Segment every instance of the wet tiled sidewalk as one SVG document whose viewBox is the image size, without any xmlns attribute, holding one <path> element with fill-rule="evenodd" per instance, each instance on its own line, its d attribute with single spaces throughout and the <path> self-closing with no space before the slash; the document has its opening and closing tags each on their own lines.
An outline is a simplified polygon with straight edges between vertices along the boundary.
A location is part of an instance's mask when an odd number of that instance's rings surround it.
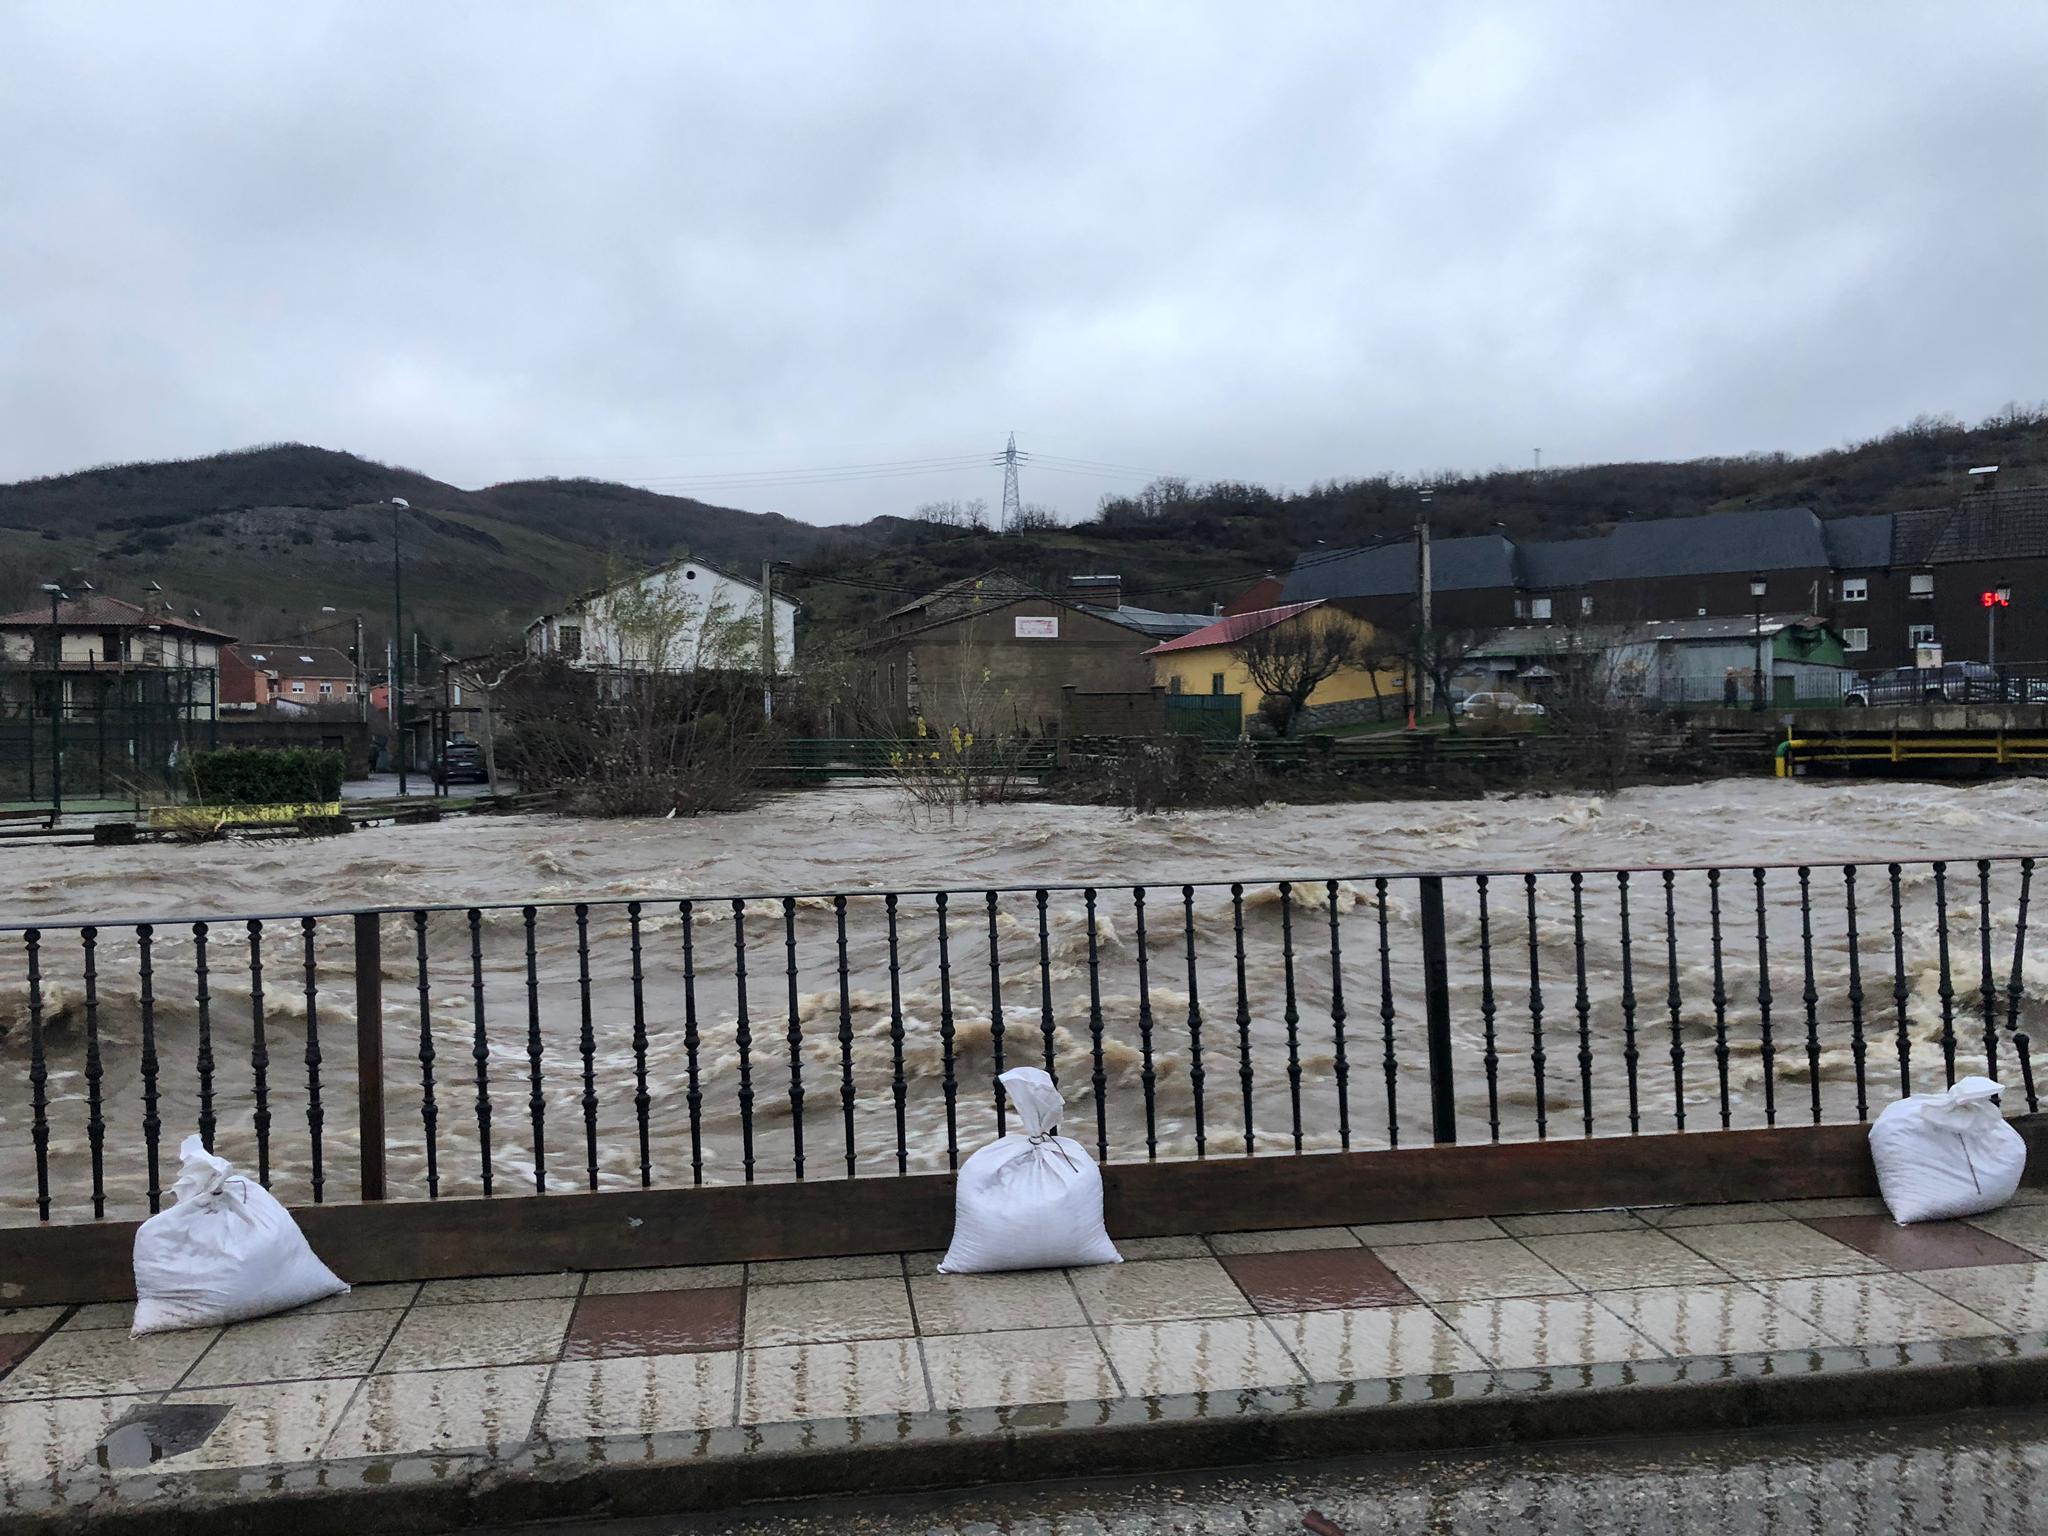
<svg viewBox="0 0 2048 1536">
<path fill-rule="evenodd" d="M 1617 1363 L 1994 1338 L 2048 1329 L 2048 1202 L 2030 1190 L 2017 1205 L 1970 1222 L 1900 1229 L 1869 1199 L 1558 1214 L 1123 1241 L 1124 1265 L 991 1276 L 938 1276 L 935 1253 L 368 1286 L 291 1314 L 225 1328 L 129 1339 L 127 1303 L 0 1313 L 0 1513 L 52 1508 L 191 1469 L 265 1469 L 427 1457 L 426 1468 L 541 1458 L 566 1445 L 586 1454 L 666 1436 L 664 1454 L 742 1454 L 763 1441 L 705 1432 L 876 1419 L 956 1433 L 988 1427 L 961 1410 L 1159 1400 L 1196 1414 L 1244 1411 L 1254 1390 L 1425 1377 L 1451 1379 Z M 144 1430 L 120 1431 L 130 1421 L 159 1423 L 155 1452 Z M 1515 1380 L 1515 1390 L 1544 1390 L 1548 1377 Z"/>
</svg>

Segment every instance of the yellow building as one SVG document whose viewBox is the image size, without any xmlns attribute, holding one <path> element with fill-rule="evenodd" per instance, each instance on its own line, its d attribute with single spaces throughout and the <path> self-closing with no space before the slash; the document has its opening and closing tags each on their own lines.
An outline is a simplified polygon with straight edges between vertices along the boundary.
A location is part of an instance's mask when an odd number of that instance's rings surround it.
<svg viewBox="0 0 2048 1536">
<path fill-rule="evenodd" d="M 1240 651 L 1249 637 L 1262 635 L 1284 641 L 1289 632 L 1337 625 L 1358 635 L 1364 660 L 1381 662 L 1381 666 L 1347 665 L 1320 681 L 1305 701 L 1306 722 L 1314 725 L 1316 713 L 1338 713 L 1373 718 L 1371 703 L 1377 695 L 1389 714 L 1403 707 L 1406 673 L 1370 623 L 1319 600 L 1239 613 L 1152 648 L 1146 653 L 1153 663 L 1155 683 L 1172 694 L 1241 695 L 1247 720 L 1258 710 L 1265 696 Z M 1362 712 L 1330 710 L 1330 706 L 1356 704 L 1361 700 L 1368 706 Z"/>
</svg>

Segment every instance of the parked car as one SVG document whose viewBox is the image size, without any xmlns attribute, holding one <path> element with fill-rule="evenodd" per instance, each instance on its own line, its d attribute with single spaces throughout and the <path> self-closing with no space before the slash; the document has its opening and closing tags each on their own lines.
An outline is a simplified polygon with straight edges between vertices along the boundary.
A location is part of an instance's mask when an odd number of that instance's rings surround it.
<svg viewBox="0 0 2048 1536">
<path fill-rule="evenodd" d="M 1468 694 L 1457 706 L 1457 712 L 1462 717 L 1501 715 L 1535 717 L 1545 716 L 1547 712 L 1543 705 L 1525 700 L 1508 692 L 1481 691 Z"/>
<path fill-rule="evenodd" d="M 1843 692 L 1842 703 L 1853 706 L 1914 705 L 1932 703 L 1994 702 L 2010 696 L 1996 669 L 1984 662 L 1948 662 L 1939 668 L 1900 667 L 1859 677 Z M 2031 701 L 2032 689 L 2028 686 L 2025 694 Z"/>
<path fill-rule="evenodd" d="M 450 742 L 445 746 L 440 762 L 435 765 L 435 779 L 437 783 L 448 784 L 465 782 L 481 784 L 488 782 L 489 775 L 484 755 L 480 747 L 469 741 Z"/>
</svg>

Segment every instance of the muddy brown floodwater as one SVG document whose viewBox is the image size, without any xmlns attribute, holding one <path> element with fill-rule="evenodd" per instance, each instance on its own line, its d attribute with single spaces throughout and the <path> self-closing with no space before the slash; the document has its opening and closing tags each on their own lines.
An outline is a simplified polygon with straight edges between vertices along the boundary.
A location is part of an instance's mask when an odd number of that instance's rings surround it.
<svg viewBox="0 0 2048 1536">
<path fill-rule="evenodd" d="M 587 1183 L 586 1072 L 601 1185 L 638 1184 L 643 1172 L 636 1099 L 645 1072 L 647 1175 L 656 1183 L 745 1176 L 741 1097 L 750 1091 L 756 1176 L 789 1178 L 797 1149 L 794 1076 L 809 1177 L 844 1175 L 849 1147 L 862 1172 L 897 1167 L 898 1078 L 904 1166 L 943 1169 L 950 1137 L 964 1152 L 990 1136 L 997 996 L 1007 1062 L 1052 1060 L 1070 1099 L 1069 1130 L 1094 1144 L 1097 1015 L 1109 1154 L 1134 1156 L 1162 1156 L 1244 1148 L 1243 1068 L 1253 1069 L 1252 1138 L 1260 1150 L 1296 1144 L 1288 1064 L 1300 1065 L 1300 1144 L 1372 1146 L 1429 1129 L 1415 872 L 1723 865 L 1719 1009 L 1707 876 L 1677 876 L 1669 931 L 1661 880 L 1633 877 L 1625 968 L 1621 892 L 1612 873 L 1569 879 L 1538 881 L 1532 993 L 1527 891 L 1520 877 L 1489 882 L 1485 967 L 1477 884 L 1456 878 L 1445 887 L 1459 1112 L 1464 1134 L 1580 1133 L 1589 1103 L 1600 1135 L 1628 1131 L 1631 1079 L 1643 1129 L 1720 1123 L 1723 1039 L 1730 1124 L 1806 1118 L 1816 1089 L 1830 1119 L 1855 1115 L 1859 1030 L 1872 1105 L 1896 1093 L 1902 1037 L 1919 1087 L 1939 1078 L 1944 906 L 1960 1071 L 1983 1067 L 1981 946 L 1989 935 L 2001 989 L 2013 955 L 2021 869 L 1996 862 L 1983 904 L 1976 862 L 2042 852 L 2048 783 L 2014 779 L 1980 787 L 1727 780 L 1614 794 L 1273 808 L 1145 818 L 1061 805 L 1019 804 L 928 822 L 883 789 L 831 789 L 779 797 L 748 814 L 673 821 L 459 820 L 316 841 L 8 852 L 0 921 L 38 924 L 54 1215 L 90 1214 L 89 1033 L 98 1033 L 109 1212 L 144 1209 L 145 1016 L 153 1045 L 166 1186 L 175 1145 L 201 1118 L 203 1023 L 219 1151 L 256 1164 L 255 1043 L 263 1041 L 273 1183 L 288 1200 L 310 1195 L 309 1033 L 319 1056 L 327 1193 L 355 1191 L 353 952 L 346 918 L 314 923 L 310 1023 L 304 928 L 295 920 L 263 924 L 260 999 L 247 928 L 224 917 L 431 904 L 424 990 L 409 913 L 382 922 L 392 1192 L 424 1194 L 430 1145 L 422 1088 L 422 1002 L 438 1112 L 430 1146 L 440 1193 L 530 1187 L 540 1160 L 552 1185 Z M 0 934 L 0 1221 L 34 1218 L 27 943 Z M 1753 865 L 1808 863 L 1814 1002 L 1809 1036 L 1801 896 L 1792 870 L 1767 877 L 1768 946 L 1759 957 Z M 932 896 L 900 898 L 893 991 L 883 890 L 922 891 L 952 889 L 944 973 Z M 2016 1024 L 2031 1030 L 2048 975 L 2028 948 Z M 1860 868 L 1853 972 L 1842 864 Z M 1766 1070 L 1759 980 L 1768 979 L 1777 1053 Z M 843 1008 L 834 894 L 848 895 Z M 745 938 L 748 1043 L 741 1049 L 739 937 Z M 987 887 L 1026 886 L 996 904 L 993 977 Z M 96 923 L 89 999 L 79 921 Z M 137 919 L 151 921 L 146 1011 Z M 637 985 L 627 900 L 642 901 Z M 687 1021 L 697 1019 L 694 1132 Z M 193 921 L 208 920 L 204 993 Z M 1901 862 L 1896 927 L 1885 865 Z M 1131 887 L 1147 886 L 1143 946 Z M 1090 972 L 1087 885 L 1098 889 Z M 1491 1000 L 1497 1075 L 1484 1070 Z M 1955 861 L 1938 893 L 1928 859 Z M 1350 1076 L 1338 1095 L 1340 1029 Z"/>
</svg>

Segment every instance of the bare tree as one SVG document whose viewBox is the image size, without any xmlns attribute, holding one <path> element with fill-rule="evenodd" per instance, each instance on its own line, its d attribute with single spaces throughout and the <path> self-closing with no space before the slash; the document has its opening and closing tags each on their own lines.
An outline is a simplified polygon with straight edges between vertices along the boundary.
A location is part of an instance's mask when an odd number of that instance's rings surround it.
<svg viewBox="0 0 2048 1536">
<path fill-rule="evenodd" d="M 1292 735 L 1302 707 L 1321 684 L 1344 669 L 1362 664 L 1366 631 L 1360 623 L 1340 611 L 1318 608 L 1251 632 L 1233 643 L 1231 653 L 1266 699 L 1284 699 L 1284 733 Z"/>
<path fill-rule="evenodd" d="M 938 500 L 920 504 L 913 513 L 916 519 L 935 526 L 974 529 L 985 529 L 988 525 L 988 504 L 982 497 L 963 500 Z"/>
<path fill-rule="evenodd" d="M 1420 650 L 1423 664 L 1437 697 L 1443 701 L 1450 731 L 1458 730 L 1458 714 L 1451 702 L 1451 690 L 1454 680 L 1462 671 L 1466 662 L 1490 635 L 1488 631 L 1475 629 L 1435 627 L 1421 637 Z"/>
<path fill-rule="evenodd" d="M 1027 503 L 1020 508 L 1018 514 L 1010 521 L 1007 531 L 1015 533 L 1056 530 L 1063 526 L 1061 519 L 1052 508 L 1037 503 Z"/>
</svg>

